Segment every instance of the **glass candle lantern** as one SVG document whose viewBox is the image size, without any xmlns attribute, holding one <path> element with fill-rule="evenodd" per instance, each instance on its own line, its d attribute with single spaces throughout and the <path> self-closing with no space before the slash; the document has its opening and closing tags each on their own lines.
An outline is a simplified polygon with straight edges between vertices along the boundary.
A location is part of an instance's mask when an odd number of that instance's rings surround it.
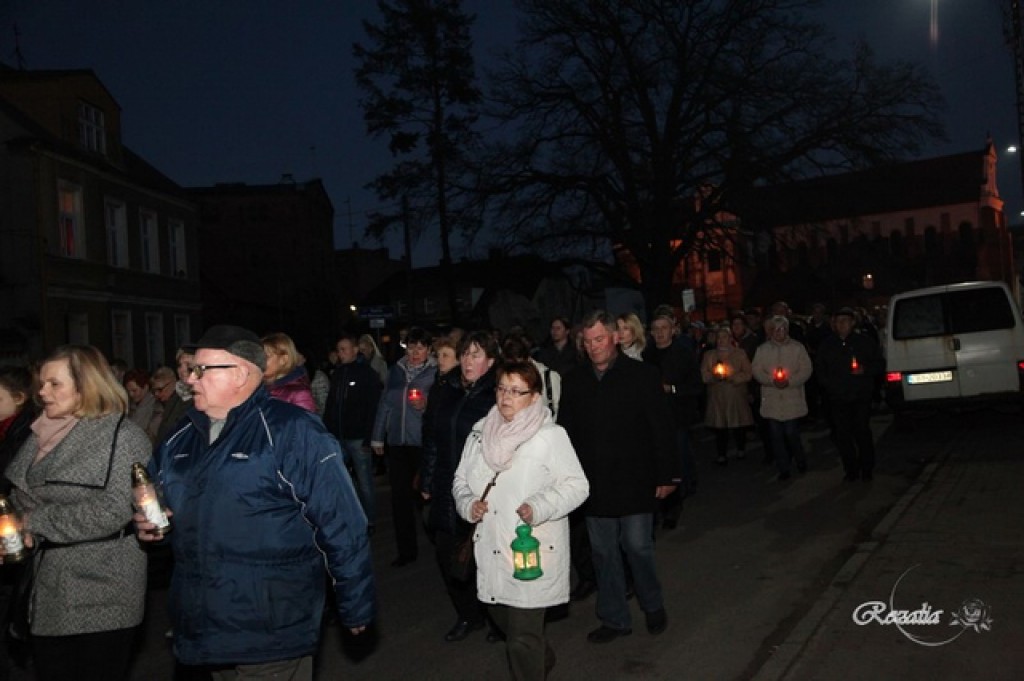
<svg viewBox="0 0 1024 681">
<path fill-rule="evenodd" d="M 783 367 L 779 366 L 774 370 L 773 377 L 775 381 L 781 381 L 786 380 L 787 375 L 786 371 Z"/>
<path fill-rule="evenodd" d="M 714 365 L 713 370 L 713 375 L 720 380 L 724 380 L 727 376 L 728 372 L 728 369 L 724 362 L 719 361 Z"/>
<path fill-rule="evenodd" d="M 19 562 L 25 558 L 26 551 L 23 539 L 21 520 L 12 503 L 4 496 L 0 494 L 0 551 L 2 551 L 4 563 L 10 563 Z"/>
<path fill-rule="evenodd" d="M 516 528 L 516 537 L 511 544 L 513 555 L 514 578 L 525 581 L 536 579 L 543 574 L 540 563 L 540 543 L 532 534 L 531 526 L 523 524 Z"/>
<path fill-rule="evenodd" d="M 147 521 L 156 526 L 151 532 L 159 536 L 163 536 L 171 530 L 171 522 L 164 511 L 156 490 L 144 466 L 137 462 L 132 464 L 132 487 L 134 504 L 137 510 L 146 517 Z"/>
</svg>

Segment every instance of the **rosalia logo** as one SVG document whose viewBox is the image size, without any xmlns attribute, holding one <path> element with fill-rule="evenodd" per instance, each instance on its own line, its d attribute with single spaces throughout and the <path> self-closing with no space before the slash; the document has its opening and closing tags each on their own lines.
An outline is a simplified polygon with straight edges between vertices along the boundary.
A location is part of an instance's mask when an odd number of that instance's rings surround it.
<svg viewBox="0 0 1024 681">
<path fill-rule="evenodd" d="M 906 576 L 920 565 L 915 565 L 904 572 L 896 582 L 891 590 L 888 604 L 882 601 L 868 601 L 857 606 L 852 613 L 852 619 L 859 627 L 874 624 L 885 626 L 893 625 L 908 639 L 922 646 L 934 647 L 949 644 L 968 631 L 979 633 L 991 630 L 993 620 L 990 616 L 988 607 L 981 599 L 973 598 L 963 601 L 958 609 L 947 616 L 948 626 L 960 627 L 955 634 L 946 638 L 925 636 L 909 631 L 904 627 L 913 626 L 942 626 L 945 612 L 943 609 L 936 609 L 927 602 L 923 602 L 917 610 L 898 609 L 895 605 L 897 588 Z"/>
</svg>

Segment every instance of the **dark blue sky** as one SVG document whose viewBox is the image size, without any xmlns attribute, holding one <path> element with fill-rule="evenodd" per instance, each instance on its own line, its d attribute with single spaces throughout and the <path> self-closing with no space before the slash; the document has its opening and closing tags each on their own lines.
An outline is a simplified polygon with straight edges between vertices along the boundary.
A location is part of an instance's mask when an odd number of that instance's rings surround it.
<svg viewBox="0 0 1024 681">
<path fill-rule="evenodd" d="M 322 176 L 336 211 L 336 244 L 347 247 L 353 235 L 361 244 L 366 212 L 378 208 L 374 195 L 362 187 L 391 163 L 384 142 L 366 138 L 353 77 L 352 43 L 364 40 L 360 18 L 375 15 L 374 0 L 272 2 L 261 0 L 1 0 L 0 5 L 0 60 L 14 64 L 13 22 L 21 29 L 21 50 L 29 69 L 92 68 L 121 105 L 124 142 L 179 184 L 190 186 L 221 182 L 276 183 L 285 172 L 301 180 Z M 989 131 L 1000 149 L 1017 140 L 1012 54 L 1002 39 L 1000 0 L 939 0 L 939 42 L 933 46 L 929 39 L 930 0 L 826 0 L 818 14 L 837 34 L 836 48 L 848 47 L 854 38 L 865 37 L 880 57 L 910 59 L 923 63 L 938 81 L 947 100 L 947 124 L 951 142 L 929 149 L 925 157 L 981 148 Z M 464 7 L 479 16 L 474 36 L 479 59 L 512 40 L 515 15 L 511 1 L 466 0 Z M 999 184 L 1011 221 L 1024 206 L 1017 159 L 1001 156 Z M 414 248 L 416 265 L 437 261 L 436 236 L 427 233 Z M 399 255 L 400 239 L 388 242 L 393 256 Z"/>
</svg>

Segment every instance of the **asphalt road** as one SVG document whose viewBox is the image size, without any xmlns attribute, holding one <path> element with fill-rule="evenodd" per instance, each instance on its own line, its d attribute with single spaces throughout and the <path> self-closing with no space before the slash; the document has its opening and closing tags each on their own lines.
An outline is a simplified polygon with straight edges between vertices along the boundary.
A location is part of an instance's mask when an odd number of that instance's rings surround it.
<svg viewBox="0 0 1024 681">
<path fill-rule="evenodd" d="M 572 605 L 569 618 L 549 625 L 548 633 L 559 659 L 551 679 L 747 679 L 756 674 L 826 588 L 838 569 L 909 487 L 925 463 L 957 436 L 956 422 L 940 417 L 917 420 L 911 430 L 892 428 L 892 416 L 882 413 L 871 420 L 878 442 L 878 465 L 873 482 L 844 483 L 840 463 L 824 427 L 806 427 L 803 434 L 810 465 L 809 473 L 786 482 L 776 481 L 774 469 L 761 463 L 762 451 L 756 437 L 748 444 L 747 457 L 722 467 L 713 463 L 713 444 L 707 433 L 697 429 L 699 493 L 687 500 L 679 528 L 658 532 L 657 558 L 670 620 L 667 632 L 652 638 L 643 627 L 643 616 L 634 602 L 634 634 L 605 645 L 587 643 L 585 634 L 597 625 L 593 598 Z M 403 568 L 389 567 L 395 552 L 388 514 L 388 488 L 378 477 L 381 516 L 373 542 L 381 610 L 373 650 L 350 646 L 335 624 L 326 628 L 317 670 L 317 679 L 430 680 L 505 679 L 504 646 L 487 643 L 482 631 L 459 643 L 445 643 L 442 636 L 456 619 L 442 587 L 426 536 L 421 536 L 420 560 Z M 195 676 L 176 669 L 166 637 L 165 591 L 153 591 L 132 677 L 133 681 L 193 680 Z M 15 674 L 15 680 L 32 678 L 24 672 Z M 1020 418 L 1006 416 L 1007 425 Z"/>
</svg>

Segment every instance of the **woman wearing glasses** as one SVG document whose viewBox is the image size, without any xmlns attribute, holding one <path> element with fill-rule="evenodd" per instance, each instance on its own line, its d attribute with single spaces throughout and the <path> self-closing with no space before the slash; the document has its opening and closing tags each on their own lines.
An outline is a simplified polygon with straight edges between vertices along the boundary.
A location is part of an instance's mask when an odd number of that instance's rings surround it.
<svg viewBox="0 0 1024 681">
<path fill-rule="evenodd" d="M 476 596 L 473 569 L 457 578 L 452 569 L 452 561 L 458 545 L 471 531 L 471 527 L 458 517 L 452 495 L 452 483 L 466 439 L 474 424 L 495 405 L 495 365 L 499 357 L 499 345 L 493 335 L 484 331 L 475 331 L 463 337 L 458 344 L 459 367 L 445 375 L 427 407 L 424 419 L 424 458 L 421 473 L 421 490 L 424 499 L 430 502 L 427 523 L 434 536 L 437 559 L 443 581 L 457 615 L 457 620 L 444 637 L 449 642 L 460 641 L 485 624 L 485 614 Z M 501 635 L 493 631 L 489 637 L 495 640 Z"/>
<path fill-rule="evenodd" d="M 22 511 L 26 546 L 42 548 L 28 558 L 34 562 L 35 576 L 31 597 L 32 654 L 37 679 L 126 679 L 132 653 L 135 628 L 142 621 L 146 583 L 146 556 L 128 526 L 132 519 L 131 463 L 148 461 L 152 447 L 144 431 L 125 417 L 129 399 L 100 352 L 89 346 L 64 346 L 47 359 L 40 371 L 42 413 L 31 426 L 33 431 L 5 473 L 14 486 L 13 502 Z"/>
<path fill-rule="evenodd" d="M 568 514 L 586 500 L 590 488 L 565 429 L 555 424 L 541 396 L 541 378 L 535 366 L 528 362 L 504 364 L 497 372 L 497 404 L 471 431 L 454 479 L 453 492 L 458 513 L 475 526 L 474 537 L 477 566 L 477 595 L 506 635 L 507 656 L 512 679 L 544 679 L 556 660 L 544 634 L 545 608 L 569 602 L 570 575 Z M 511 544 L 521 524 L 531 525 L 533 536 L 540 541 L 540 576 L 529 582 L 514 578 Z"/>
</svg>

